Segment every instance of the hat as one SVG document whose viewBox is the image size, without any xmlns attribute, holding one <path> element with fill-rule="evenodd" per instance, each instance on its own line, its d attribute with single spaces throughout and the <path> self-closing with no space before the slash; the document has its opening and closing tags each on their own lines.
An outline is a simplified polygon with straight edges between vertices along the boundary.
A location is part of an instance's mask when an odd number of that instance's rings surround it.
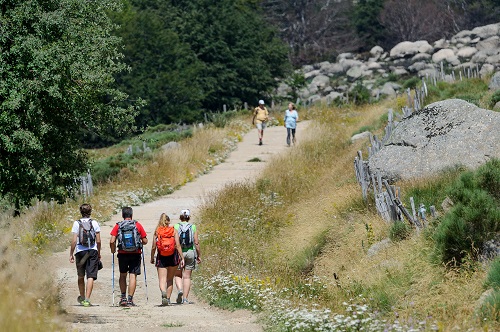
<svg viewBox="0 0 500 332">
<path fill-rule="evenodd" d="M 259 100 L 259 104 L 263 104 L 261 105 L 265 104 L 264 100 Z"/>
<path fill-rule="evenodd" d="M 190 215 L 190 210 L 188 209 L 185 209 L 181 210 L 181 215 L 183 215 L 189 217 Z"/>
</svg>

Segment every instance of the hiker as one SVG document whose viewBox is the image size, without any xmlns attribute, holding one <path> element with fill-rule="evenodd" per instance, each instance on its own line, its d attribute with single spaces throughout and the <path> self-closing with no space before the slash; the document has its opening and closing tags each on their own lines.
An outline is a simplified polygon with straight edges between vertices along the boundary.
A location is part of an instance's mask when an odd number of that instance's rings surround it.
<svg viewBox="0 0 500 332">
<path fill-rule="evenodd" d="M 174 276 L 177 270 L 178 266 L 183 267 L 184 265 L 184 259 L 181 246 L 179 240 L 179 236 L 177 231 L 174 227 L 170 226 L 170 217 L 164 213 L 162 213 L 155 231 L 152 243 L 150 262 L 157 267 L 159 286 L 161 292 L 162 302 L 162 306 L 167 306 L 171 304 L 170 299 L 172 293 Z M 155 259 L 155 253 L 158 249 L 158 252 Z"/>
<path fill-rule="evenodd" d="M 269 118 L 268 119 L 269 114 L 268 111 L 264 105 L 265 105 L 264 100 L 259 100 L 259 106 L 254 109 L 252 123 L 254 125 L 256 125 L 258 131 L 259 145 L 262 145 L 263 135 L 265 127 L 266 129 L 266 124 Z"/>
<path fill-rule="evenodd" d="M 190 304 L 188 298 L 191 286 L 191 278 L 192 272 L 195 268 L 197 263 L 201 263 L 201 257 L 200 248 L 197 229 L 195 225 L 189 222 L 190 218 L 190 209 L 185 209 L 181 211 L 180 218 L 181 222 L 173 226 L 178 232 L 184 258 L 184 267 L 180 266 L 176 272 L 175 279 L 176 286 L 178 290 L 178 293 L 176 301 L 179 304 Z"/>
<path fill-rule="evenodd" d="M 90 219 L 92 208 L 90 204 L 83 204 L 79 207 L 82 218 L 74 222 L 72 229 L 73 236 L 70 251 L 70 263 L 76 262 L 78 281 L 79 295 L 77 299 L 78 303 L 86 307 L 91 306 L 90 297 L 92 293 L 94 282 L 97 278 L 98 270 L 102 263 L 100 264 L 101 255 L 100 254 L 101 246 L 100 227 L 97 221 Z M 85 286 L 85 274 L 87 277 L 87 282 Z"/>
<path fill-rule="evenodd" d="M 142 247 L 148 243 L 147 235 L 142 225 L 137 221 L 132 219 L 134 210 L 130 207 L 122 207 L 122 215 L 123 221 L 116 223 L 110 234 L 111 235 L 110 244 L 111 253 L 114 254 L 118 246 L 118 253 L 117 255 L 119 266 L 120 275 L 119 280 L 119 285 L 121 293 L 120 306 L 130 307 L 135 306 L 133 299 L 136 287 L 137 280 L 137 276 L 141 274 L 141 263 Z M 127 299 L 127 272 L 129 276 L 128 295 Z"/>
<path fill-rule="evenodd" d="M 295 104 L 291 103 L 289 103 L 288 108 L 285 112 L 284 121 L 284 125 L 287 130 L 287 136 L 286 141 L 289 148 L 290 146 L 291 142 L 291 138 L 292 136 L 292 141 L 295 146 L 296 141 L 295 136 L 296 129 L 296 125 L 298 120 L 298 113 L 297 113 Z"/>
</svg>

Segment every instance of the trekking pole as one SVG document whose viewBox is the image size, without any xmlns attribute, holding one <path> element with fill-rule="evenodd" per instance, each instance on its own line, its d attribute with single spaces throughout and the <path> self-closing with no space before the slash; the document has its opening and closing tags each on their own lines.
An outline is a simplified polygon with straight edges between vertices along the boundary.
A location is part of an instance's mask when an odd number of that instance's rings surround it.
<svg viewBox="0 0 500 332">
<path fill-rule="evenodd" d="M 144 268 L 144 276 L 145 284 L 146 298 L 148 304 L 148 297 L 147 284 L 146 271 L 146 267 L 144 255 L 144 250 L 142 250 L 142 256 Z"/>
<path fill-rule="evenodd" d="M 114 271 L 115 273 L 114 265 L 115 259 L 115 255 L 113 252 L 112 263 L 112 305 L 114 308 L 115 304 L 115 295 L 114 278 Z"/>
</svg>

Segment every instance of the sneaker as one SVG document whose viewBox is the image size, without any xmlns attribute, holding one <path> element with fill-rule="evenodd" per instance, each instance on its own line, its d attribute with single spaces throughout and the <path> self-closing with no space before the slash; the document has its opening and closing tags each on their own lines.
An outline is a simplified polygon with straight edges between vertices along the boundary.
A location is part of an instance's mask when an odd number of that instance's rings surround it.
<svg viewBox="0 0 500 332">
<path fill-rule="evenodd" d="M 119 304 L 121 306 L 125 307 L 129 306 L 127 304 L 128 302 L 126 298 L 121 298 Z"/>
<path fill-rule="evenodd" d="M 179 291 L 177 297 L 176 302 L 177 304 L 181 304 L 183 299 L 183 292 L 181 291 Z"/>
<path fill-rule="evenodd" d="M 83 300 L 81 303 L 84 307 L 88 307 L 92 306 L 92 305 L 89 300 L 85 300 L 87 299 Z"/>
<path fill-rule="evenodd" d="M 195 302 L 191 302 L 186 298 L 184 298 L 182 303 L 185 304 L 192 304 Z"/>
<path fill-rule="evenodd" d="M 134 307 L 137 305 L 132 301 L 127 301 L 127 306 L 130 307 Z"/>
<path fill-rule="evenodd" d="M 169 299 L 165 297 L 162 298 L 162 304 L 160 305 L 164 306 L 168 306 L 172 303 L 170 303 L 170 299 Z"/>
<path fill-rule="evenodd" d="M 262 141 L 259 141 L 259 144 L 260 146 L 263 145 Z"/>
<path fill-rule="evenodd" d="M 83 304 L 81 303 L 86 299 L 80 295 L 77 297 L 77 301 L 79 304 Z"/>
</svg>

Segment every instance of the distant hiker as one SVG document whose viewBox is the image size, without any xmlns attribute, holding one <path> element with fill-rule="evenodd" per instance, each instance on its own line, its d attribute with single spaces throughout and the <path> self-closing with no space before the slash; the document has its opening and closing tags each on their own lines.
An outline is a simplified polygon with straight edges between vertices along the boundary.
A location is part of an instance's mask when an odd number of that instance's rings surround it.
<svg viewBox="0 0 500 332">
<path fill-rule="evenodd" d="M 137 280 L 137 276 L 141 274 L 141 261 L 142 247 L 148 243 L 147 235 L 142 225 L 137 221 L 132 219 L 133 211 L 132 207 L 122 207 L 122 215 L 123 221 L 116 223 L 110 234 L 111 234 L 110 245 L 111 253 L 115 253 L 118 246 L 118 259 L 120 275 L 119 284 L 121 293 L 120 306 L 135 306 L 133 299 L 136 287 Z M 129 274 L 128 297 L 127 296 L 127 273 Z"/>
<path fill-rule="evenodd" d="M 196 263 L 201 263 L 201 257 L 200 248 L 197 229 L 195 225 L 189 222 L 190 218 L 190 209 L 185 209 L 181 211 L 180 218 L 181 222 L 173 226 L 178 232 L 184 258 L 184 267 L 179 266 L 175 276 L 175 281 L 178 291 L 178 295 L 176 301 L 179 304 L 188 304 L 190 303 L 188 299 L 189 293 L 191 286 L 191 278 L 192 272 L 196 267 Z"/>
<path fill-rule="evenodd" d="M 151 256 L 150 262 L 157 267 L 159 286 L 161 293 L 163 307 L 164 306 L 170 305 L 170 299 L 173 288 L 173 280 L 178 266 L 183 267 L 184 265 L 184 259 L 181 246 L 179 240 L 179 236 L 177 231 L 174 227 L 170 226 L 170 218 L 164 213 L 162 213 L 154 234 L 154 241 L 152 241 Z M 158 252 L 155 259 L 155 253 L 158 249 Z"/>
<path fill-rule="evenodd" d="M 268 120 L 269 115 L 268 111 L 264 105 L 265 105 L 264 100 L 259 100 L 259 106 L 254 109 L 252 123 L 254 125 L 256 125 L 258 131 L 259 145 L 262 145 L 263 135 L 265 127 L 266 129 L 266 124 Z"/>
<path fill-rule="evenodd" d="M 296 106 L 292 103 L 289 103 L 288 108 L 285 112 L 284 121 L 284 125 L 287 130 L 287 135 L 286 142 L 289 147 L 292 141 L 295 146 L 296 141 L 295 136 L 296 130 L 296 126 L 298 119 L 298 114 L 296 110 Z"/>
<path fill-rule="evenodd" d="M 92 208 L 90 204 L 83 204 L 79 207 L 82 218 L 74 222 L 72 229 L 73 236 L 70 251 L 70 263 L 76 262 L 76 266 L 78 278 L 79 295 L 77 301 L 82 305 L 86 307 L 91 306 L 90 297 L 92 293 L 94 281 L 97 280 L 97 276 L 101 257 L 100 252 L 101 248 L 100 227 L 97 221 L 90 219 Z M 85 286 L 85 274 L 87 277 L 87 283 Z"/>
</svg>

